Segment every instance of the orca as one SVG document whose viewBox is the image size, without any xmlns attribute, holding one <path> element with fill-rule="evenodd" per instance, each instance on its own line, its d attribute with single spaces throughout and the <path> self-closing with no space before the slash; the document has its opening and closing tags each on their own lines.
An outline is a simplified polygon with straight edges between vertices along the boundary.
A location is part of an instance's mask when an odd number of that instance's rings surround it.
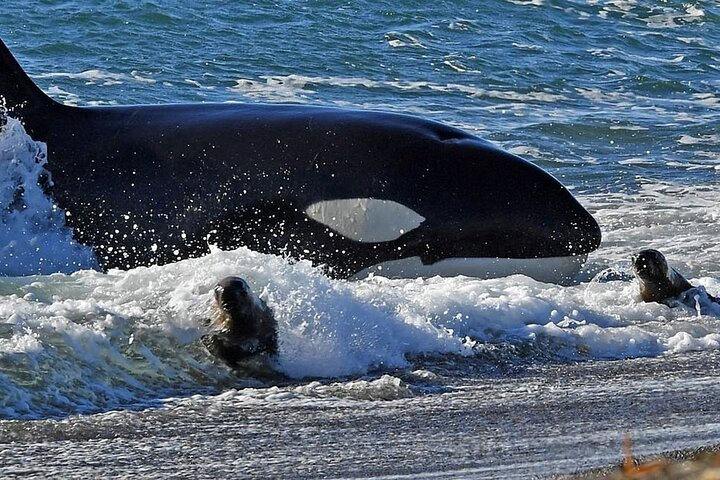
<svg viewBox="0 0 720 480">
<path fill-rule="evenodd" d="M 20 120 L 30 137 L 47 144 L 49 178 L 45 186 L 65 215 L 77 241 L 93 247 L 103 269 L 163 264 L 208 253 L 210 244 L 227 250 L 244 246 L 257 251 L 310 260 L 337 278 L 361 277 L 374 273 L 396 277 L 462 274 L 483 277 L 523 273 L 545 281 L 568 281 L 579 271 L 588 254 L 599 246 L 602 234 L 596 221 L 558 180 L 540 168 L 476 136 L 437 122 L 397 113 L 299 105 L 230 103 L 81 107 L 63 105 L 47 96 L 29 77 L 0 40 L 0 95 L 4 98 L 6 114 Z"/>
</svg>

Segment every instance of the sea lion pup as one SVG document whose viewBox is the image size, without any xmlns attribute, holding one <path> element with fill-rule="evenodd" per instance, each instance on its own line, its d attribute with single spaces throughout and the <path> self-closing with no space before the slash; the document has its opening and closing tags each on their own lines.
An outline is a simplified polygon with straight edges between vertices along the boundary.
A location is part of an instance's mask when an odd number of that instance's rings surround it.
<svg viewBox="0 0 720 480">
<path fill-rule="evenodd" d="M 695 287 L 691 284 L 678 272 L 673 268 L 669 267 L 666 259 L 662 253 L 653 249 L 646 249 L 631 258 L 633 270 L 639 283 L 641 297 L 643 301 L 662 303 L 672 307 L 671 300 L 679 298 L 681 294 Z M 720 300 L 706 293 L 710 301 L 720 304 Z"/>
<path fill-rule="evenodd" d="M 277 323 L 270 308 L 250 288 L 245 280 L 236 276 L 228 276 L 219 281 L 214 289 L 215 302 L 211 309 L 210 325 L 214 329 L 201 339 L 210 353 L 234 368 L 244 361 L 270 357 L 277 353 Z"/>
</svg>

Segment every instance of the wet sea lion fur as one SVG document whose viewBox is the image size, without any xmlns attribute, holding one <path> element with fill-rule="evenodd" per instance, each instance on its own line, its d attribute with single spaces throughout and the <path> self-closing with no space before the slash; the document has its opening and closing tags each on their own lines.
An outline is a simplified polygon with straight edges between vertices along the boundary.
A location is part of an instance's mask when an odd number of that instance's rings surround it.
<svg viewBox="0 0 720 480">
<path fill-rule="evenodd" d="M 219 281 L 214 289 L 214 304 L 211 308 L 210 332 L 201 339 L 209 352 L 232 367 L 246 360 L 271 357 L 277 353 L 278 346 L 277 337 L 277 323 L 270 308 L 251 289 L 245 280 L 237 276 L 228 276 Z"/>
<path fill-rule="evenodd" d="M 662 253 L 654 249 L 647 249 L 639 252 L 631 258 L 633 271 L 638 281 L 641 299 L 645 302 L 655 302 L 673 306 L 684 293 L 696 287 L 687 280 L 676 270 L 668 265 L 666 258 Z M 709 301 L 720 304 L 720 300 L 706 293 Z"/>
</svg>

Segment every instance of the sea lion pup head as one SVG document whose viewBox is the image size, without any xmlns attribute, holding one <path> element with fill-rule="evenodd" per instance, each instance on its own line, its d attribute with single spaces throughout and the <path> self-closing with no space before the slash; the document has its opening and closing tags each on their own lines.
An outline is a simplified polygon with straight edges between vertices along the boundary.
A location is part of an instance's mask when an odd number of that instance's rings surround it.
<svg viewBox="0 0 720 480">
<path fill-rule="evenodd" d="M 203 337 L 203 341 L 210 352 L 232 366 L 243 360 L 264 355 L 274 355 L 277 351 L 277 324 L 272 313 L 263 300 L 258 297 L 251 289 L 245 280 L 236 276 L 222 278 L 214 288 L 215 303 L 212 308 L 211 324 L 215 327 L 215 331 Z"/>
<path fill-rule="evenodd" d="M 638 281 L 642 300 L 646 302 L 652 302 L 665 303 L 672 298 L 691 288 L 691 284 L 675 270 L 669 267 L 666 259 L 662 253 L 653 249 L 641 250 L 637 255 L 631 257 L 632 267 Z"/>
<path fill-rule="evenodd" d="M 653 249 L 639 251 L 638 254 L 631 257 L 633 271 L 638 278 L 645 281 L 657 281 L 665 276 L 669 281 L 669 268 L 666 259 L 662 253 Z"/>
<path fill-rule="evenodd" d="M 226 330 L 241 329 L 246 329 L 251 327 L 254 322 L 247 320 L 251 318 L 254 311 L 261 307 L 261 300 L 254 294 L 245 280 L 240 277 L 234 276 L 230 276 L 224 278 L 217 283 L 214 289 L 215 306 L 218 310 L 218 315 L 214 323 Z"/>
</svg>

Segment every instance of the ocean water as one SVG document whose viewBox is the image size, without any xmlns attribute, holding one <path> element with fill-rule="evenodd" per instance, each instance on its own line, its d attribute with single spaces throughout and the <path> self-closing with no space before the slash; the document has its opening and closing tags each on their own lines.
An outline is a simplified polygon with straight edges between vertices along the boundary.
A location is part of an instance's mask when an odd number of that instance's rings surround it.
<svg viewBox="0 0 720 480">
<path fill-rule="evenodd" d="M 720 11 L 716 2 L 539 0 L 347 2 L 32 1 L 4 0 L 0 8 L 0 35 L 33 79 L 51 96 L 72 106 L 186 102 L 283 102 L 396 111 L 439 120 L 480 135 L 546 169 L 568 186 L 602 226 L 603 242 L 571 286 L 548 285 L 522 276 L 485 280 L 463 278 L 334 280 L 312 265 L 246 250 L 222 251 L 160 267 L 98 273 L 91 250 L 74 242 L 61 212 L 36 184 L 48 159 L 47 150 L 11 118 L 0 134 L 0 255 L 11 259 L 0 279 L 0 476 L 29 478 L 62 477 L 220 478 L 233 477 L 530 478 L 565 473 L 619 461 L 623 436 L 629 433 L 639 454 L 720 443 L 720 307 L 700 298 L 696 307 L 643 304 L 629 273 L 629 255 L 643 248 L 660 248 L 674 267 L 712 294 L 720 297 Z M 229 274 L 242 274 L 274 311 L 279 324 L 280 353 L 274 366 L 283 376 L 272 380 L 234 374 L 211 358 L 200 343 L 215 281 Z M 12 209 L 19 187 L 30 210 Z"/>
</svg>

